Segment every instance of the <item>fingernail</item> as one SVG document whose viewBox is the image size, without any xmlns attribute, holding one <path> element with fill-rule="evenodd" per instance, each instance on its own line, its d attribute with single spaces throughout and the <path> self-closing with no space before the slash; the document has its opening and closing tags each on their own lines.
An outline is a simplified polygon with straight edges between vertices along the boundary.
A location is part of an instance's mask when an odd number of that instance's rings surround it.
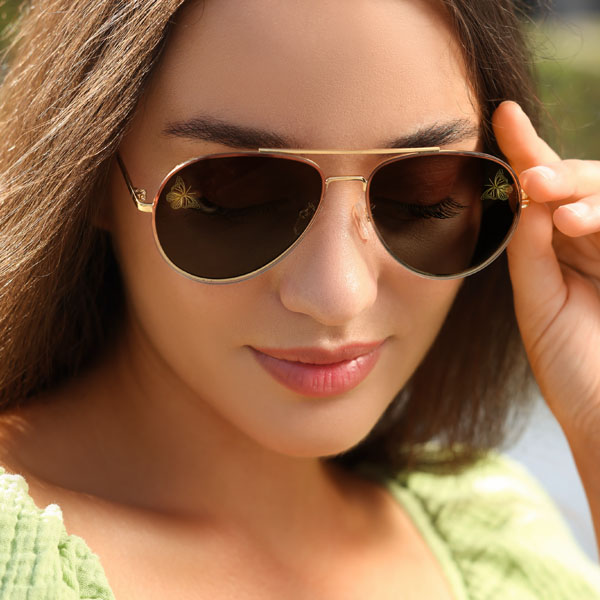
<svg viewBox="0 0 600 600">
<path fill-rule="evenodd" d="M 549 167 L 543 166 L 539 166 L 529 169 L 529 171 L 537 173 L 547 181 L 553 181 L 557 179 L 557 174 L 554 170 Z"/>
<path fill-rule="evenodd" d="M 565 205 L 563 206 L 577 217 L 581 219 L 586 218 L 590 215 L 591 209 L 588 205 L 580 203 L 576 204 Z"/>
</svg>

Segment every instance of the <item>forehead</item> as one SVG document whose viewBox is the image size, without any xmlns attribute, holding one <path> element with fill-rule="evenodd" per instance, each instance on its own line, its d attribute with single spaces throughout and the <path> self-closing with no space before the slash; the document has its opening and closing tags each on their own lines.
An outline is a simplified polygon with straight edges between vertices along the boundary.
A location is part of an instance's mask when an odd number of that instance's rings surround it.
<svg viewBox="0 0 600 600">
<path fill-rule="evenodd" d="M 207 0 L 188 5 L 177 15 L 176 23 L 150 89 L 151 102 L 169 119 L 183 119 L 206 114 L 232 122 L 272 130 L 310 145 L 349 147 L 372 147 L 378 139 L 388 139 L 391 132 L 399 134 L 438 122 L 468 117 L 477 119 L 458 44 L 438 1 L 432 0 L 276 0 Z"/>
</svg>

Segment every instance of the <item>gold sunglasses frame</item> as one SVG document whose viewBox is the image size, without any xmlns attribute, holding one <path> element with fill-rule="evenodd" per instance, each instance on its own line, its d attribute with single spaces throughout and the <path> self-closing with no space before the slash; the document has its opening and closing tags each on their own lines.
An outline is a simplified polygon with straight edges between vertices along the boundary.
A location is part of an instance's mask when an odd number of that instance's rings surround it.
<svg viewBox="0 0 600 600">
<path fill-rule="evenodd" d="M 367 210 L 365 217 L 368 222 L 372 222 L 370 207 L 366 197 L 370 180 L 378 170 L 399 156 L 406 158 L 412 155 L 425 155 L 448 154 L 456 156 L 470 156 L 484 158 L 497 163 L 510 172 L 517 184 L 518 199 L 514 221 L 501 246 L 483 263 L 466 271 L 450 275 L 433 275 L 419 270 L 405 263 L 393 255 L 375 226 L 374 230 L 388 252 L 400 265 L 425 278 L 439 280 L 457 279 L 466 277 L 485 268 L 502 253 L 516 228 L 520 217 L 520 211 L 530 204 L 529 198 L 522 188 L 517 175 L 510 165 L 495 156 L 475 151 L 443 150 L 438 147 L 423 147 L 421 148 L 398 148 L 353 150 L 331 149 L 294 149 L 260 148 L 256 151 L 246 151 L 205 155 L 193 158 L 174 167 L 163 179 L 153 200 L 149 203 L 146 189 L 134 187 L 121 155 L 117 153 L 116 158 L 117 162 L 135 206 L 139 211 L 153 214 L 152 224 L 155 242 L 163 258 L 175 271 L 188 278 L 202 283 L 221 284 L 241 282 L 261 274 L 282 260 L 300 243 L 312 226 L 322 205 L 323 197 L 331 183 L 336 182 L 358 181 L 362 184 Z M 271 156 L 296 160 L 312 166 L 320 173 L 323 185 L 316 211 L 307 227 L 295 241 L 281 254 L 265 265 L 249 273 L 234 277 L 222 279 L 205 278 L 186 272 L 171 261 L 164 251 L 157 235 L 155 213 L 156 206 L 166 184 L 175 174 L 191 164 L 208 157 L 232 158 L 238 156 L 259 156 L 257 155 Z M 382 162 L 373 169 L 367 178 L 360 175 L 352 175 L 325 177 L 319 165 L 304 155 L 392 155 L 389 159 Z"/>
</svg>

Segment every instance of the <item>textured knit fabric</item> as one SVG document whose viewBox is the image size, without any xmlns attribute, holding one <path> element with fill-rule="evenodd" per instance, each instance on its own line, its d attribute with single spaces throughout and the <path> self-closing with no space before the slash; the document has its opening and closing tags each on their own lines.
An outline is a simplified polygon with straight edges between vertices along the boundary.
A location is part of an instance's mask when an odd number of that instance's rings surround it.
<svg viewBox="0 0 600 600">
<path fill-rule="evenodd" d="M 579 550 L 548 497 L 523 469 L 507 459 L 493 454 L 458 475 L 448 475 L 431 469 L 387 477 L 376 467 L 364 464 L 358 469 L 362 474 L 379 480 L 400 503 L 420 531 L 445 573 L 456 600 L 600 600 L 600 567 L 591 561 Z M 100 562 L 81 538 L 67 534 L 59 507 L 55 504 L 39 510 L 28 493 L 27 484 L 21 476 L 8 474 L 0 467 L 0 600 L 114 600 Z"/>
<path fill-rule="evenodd" d="M 521 466 L 506 457 L 491 453 L 475 465 L 458 474 L 446 474 L 432 467 L 422 471 L 413 471 L 390 478 L 382 474 L 377 467 L 365 465 L 359 470 L 380 481 L 402 505 L 441 564 L 457 600 L 600 600 L 600 567 L 580 550 L 549 496 Z"/>
<path fill-rule="evenodd" d="M 90 550 L 82 539 L 73 535 L 67 535 L 60 508 L 55 503 L 43 509 L 38 509 L 29 495 L 27 483 L 21 476 L 7 473 L 0 467 L 0 600 L 115 600 L 98 558 Z"/>
</svg>

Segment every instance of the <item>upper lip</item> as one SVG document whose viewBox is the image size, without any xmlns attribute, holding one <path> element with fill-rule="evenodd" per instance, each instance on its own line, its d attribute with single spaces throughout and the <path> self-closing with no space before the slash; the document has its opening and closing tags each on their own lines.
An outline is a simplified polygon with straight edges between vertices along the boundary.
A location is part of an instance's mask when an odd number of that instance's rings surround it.
<svg viewBox="0 0 600 600">
<path fill-rule="evenodd" d="M 252 347 L 255 350 L 274 358 L 287 361 L 318 365 L 334 364 L 355 359 L 360 356 L 370 353 L 382 344 L 383 340 L 372 342 L 361 342 L 348 344 L 334 348 L 314 347 L 296 347 L 292 348 Z"/>
</svg>

